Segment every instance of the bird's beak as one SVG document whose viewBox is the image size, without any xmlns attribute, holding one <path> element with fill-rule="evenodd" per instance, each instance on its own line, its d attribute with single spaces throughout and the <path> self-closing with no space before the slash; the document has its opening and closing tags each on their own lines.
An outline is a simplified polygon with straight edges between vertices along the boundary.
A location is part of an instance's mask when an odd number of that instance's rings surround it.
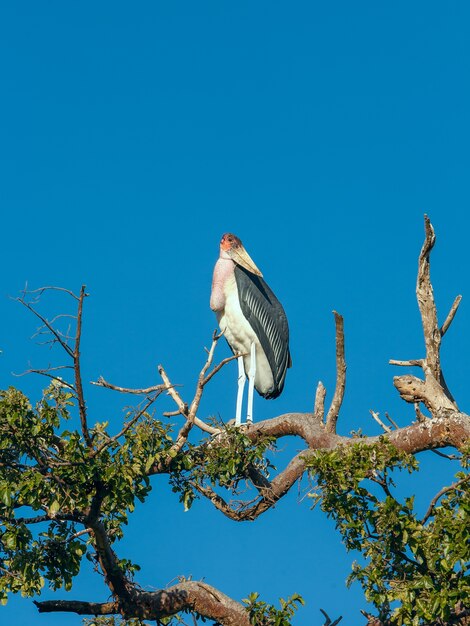
<svg viewBox="0 0 470 626">
<path fill-rule="evenodd" d="M 243 246 L 239 246 L 239 247 L 230 251 L 230 256 L 234 262 L 241 266 L 245 269 L 254 274 L 261 277 L 263 276 L 262 274 L 246 251 Z"/>
</svg>

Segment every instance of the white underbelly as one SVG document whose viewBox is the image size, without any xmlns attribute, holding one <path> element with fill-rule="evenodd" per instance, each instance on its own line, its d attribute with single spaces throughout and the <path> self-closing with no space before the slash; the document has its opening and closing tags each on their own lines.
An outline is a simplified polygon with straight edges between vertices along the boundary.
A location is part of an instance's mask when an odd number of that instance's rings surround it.
<svg viewBox="0 0 470 626">
<path fill-rule="evenodd" d="M 216 313 L 220 328 L 231 347 L 234 352 L 243 355 L 244 367 L 247 374 L 250 368 L 251 362 L 250 352 L 252 343 L 255 343 L 256 353 L 256 364 L 255 387 L 259 392 L 264 394 L 273 387 L 274 382 L 270 366 L 264 352 L 258 339 L 250 324 L 244 316 L 239 303 L 237 289 L 235 292 L 227 296 L 225 304 L 224 310 Z"/>
</svg>

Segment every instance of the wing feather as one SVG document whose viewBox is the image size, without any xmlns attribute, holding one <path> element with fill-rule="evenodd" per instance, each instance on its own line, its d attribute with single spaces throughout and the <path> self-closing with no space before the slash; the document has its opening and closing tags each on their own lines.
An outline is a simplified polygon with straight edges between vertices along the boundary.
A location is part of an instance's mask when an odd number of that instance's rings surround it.
<svg viewBox="0 0 470 626">
<path fill-rule="evenodd" d="M 281 304 L 263 278 L 255 275 L 236 264 L 235 269 L 235 276 L 242 312 L 256 334 L 265 353 L 272 372 L 274 383 L 273 388 L 262 394 L 266 398 L 276 398 L 283 390 L 287 369 L 292 365 L 289 348 L 289 329 L 286 314 Z"/>
</svg>

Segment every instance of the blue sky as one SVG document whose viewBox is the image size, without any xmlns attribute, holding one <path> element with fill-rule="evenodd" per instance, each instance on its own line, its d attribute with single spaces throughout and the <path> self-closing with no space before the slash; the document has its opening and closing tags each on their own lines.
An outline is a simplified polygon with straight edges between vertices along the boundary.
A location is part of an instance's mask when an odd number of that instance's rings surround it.
<svg viewBox="0 0 470 626">
<path fill-rule="evenodd" d="M 335 381 L 333 308 L 344 314 L 348 368 L 347 394 L 339 424 L 340 431 L 378 432 L 368 410 L 388 411 L 403 425 L 412 419 L 412 411 L 396 397 L 388 358 L 418 358 L 424 353 L 414 291 L 417 255 L 423 239 L 423 213 L 429 213 L 439 237 L 431 271 L 442 320 L 458 292 L 465 298 L 442 348 L 447 382 L 463 410 L 469 399 L 466 364 L 469 351 L 468 279 L 470 54 L 468 38 L 469 5 L 463 2 L 234 2 L 28 2 L 3 4 L 0 10 L 0 56 L 1 60 L 0 139 L 2 228 L 0 306 L 0 385 L 17 384 L 36 400 L 44 381 L 33 378 L 13 379 L 11 373 L 56 362 L 61 357 L 31 342 L 36 322 L 10 300 L 27 282 L 31 288 L 52 284 L 75 289 L 87 284 L 83 356 L 84 380 L 95 380 L 100 374 L 122 386 L 146 386 L 157 382 L 156 364 L 161 362 L 189 395 L 216 323 L 208 305 L 211 275 L 221 233 L 232 230 L 240 237 L 285 307 L 291 326 L 293 363 L 283 395 L 276 401 L 255 400 L 255 418 L 266 419 L 290 410 L 311 410 L 317 380 L 322 379 L 331 395 Z M 257 589 L 270 602 L 298 591 L 308 600 L 295 625 L 321 623 L 320 607 L 352 624 L 365 605 L 359 588 L 344 588 L 353 556 L 346 555 L 332 524 L 301 498 L 306 482 L 256 523 L 237 525 L 199 501 L 185 514 L 163 479 L 158 477 L 147 505 L 135 512 L 118 553 L 142 564 L 141 585 L 159 589 L 180 574 L 202 578 L 238 599 Z M 234 417 L 236 365 L 217 377 L 204 400 L 201 414 Z M 82 623 L 77 616 L 39 616 L 30 601 L 14 598 L 0 615 L 18 626 Z M 405 486 L 425 503 L 452 472 L 448 462 L 423 457 L 422 478 Z M 107 419 L 118 430 L 127 399 L 91 387 L 87 392 L 91 419 Z M 76 599 L 106 600 L 108 594 L 100 579 L 85 571 L 71 594 Z M 47 312 L 62 310 L 58 297 L 43 303 Z M 229 355 L 221 344 L 219 358 Z M 285 453 L 298 449 L 294 441 Z"/>
</svg>

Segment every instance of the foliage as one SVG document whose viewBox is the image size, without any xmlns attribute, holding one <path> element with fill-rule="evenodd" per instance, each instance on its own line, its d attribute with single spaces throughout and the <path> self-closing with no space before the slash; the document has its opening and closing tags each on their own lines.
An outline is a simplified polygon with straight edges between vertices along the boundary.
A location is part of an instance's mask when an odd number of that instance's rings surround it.
<svg viewBox="0 0 470 626">
<path fill-rule="evenodd" d="M 196 446 L 188 443 L 176 452 L 169 428 L 145 412 L 127 414 L 132 423 L 120 439 L 109 435 L 106 423 L 96 423 L 91 432 L 93 448 L 88 448 L 77 430 L 64 428 L 64 421 L 72 423 L 70 410 L 75 397 L 66 387 L 54 381 L 34 408 L 21 392 L 13 388 L 0 393 L 0 598 L 5 603 L 8 592 L 20 592 L 27 597 L 38 593 L 47 581 L 51 589 L 70 589 L 84 556 L 94 562 L 96 555 L 84 527 L 98 497 L 101 519 L 111 542 L 123 536 L 123 527 L 138 498 L 143 503 L 151 489 L 149 478 L 153 466 L 166 460 L 170 483 L 187 509 L 204 484 L 236 492 L 253 467 L 266 477 L 273 466 L 266 457 L 274 442 L 268 436 L 253 443 L 241 430 L 228 425 L 217 439 L 209 439 Z M 414 472 L 419 467 L 415 457 L 399 451 L 384 440 L 372 446 L 360 439 L 329 452 L 318 452 L 307 464 L 318 485 L 311 496 L 329 516 L 333 517 L 348 549 L 359 551 L 364 559 L 354 565 L 348 582 L 359 581 L 364 588 L 366 599 L 374 604 L 382 621 L 392 624 L 450 623 L 461 599 L 469 596 L 469 497 L 468 453 L 463 453 L 455 484 L 442 491 L 423 518 L 417 517 L 412 496 L 401 503 L 393 494 L 396 471 Z M 262 601 L 254 592 L 245 601 L 253 626 L 288 626 L 302 599 L 298 594 L 280 602 L 280 610 Z M 87 626 L 140 626 L 143 622 L 106 617 L 86 621 Z M 118 564 L 128 579 L 139 567 L 124 558 Z M 160 620 L 162 625 L 184 624 L 182 615 Z"/>
<path fill-rule="evenodd" d="M 292 618 L 300 605 L 304 605 L 303 599 L 299 594 L 294 594 L 286 600 L 279 598 L 281 609 L 277 609 L 273 606 L 259 599 L 259 593 L 251 593 L 243 602 L 249 611 L 250 621 L 253 626 L 290 626 Z"/>
<path fill-rule="evenodd" d="M 98 454 L 91 453 L 76 430 L 59 430 L 65 420 L 69 420 L 72 394 L 59 384 L 52 384 L 45 392 L 40 402 L 33 408 L 26 397 L 13 387 L 0 393 L 0 600 L 5 603 L 8 592 L 20 592 L 27 597 L 39 593 L 46 579 L 52 589 L 71 588 L 73 577 L 78 573 L 83 556 L 95 560 L 87 536 L 79 534 L 95 501 L 99 496 L 103 523 L 112 542 L 123 535 L 122 526 L 127 523 L 127 514 L 134 510 L 136 500 L 144 501 L 151 489 L 148 474 L 148 458 L 155 459 L 169 447 L 171 440 L 166 427 L 146 414 L 126 432 L 121 442 L 112 439 L 108 433 L 106 423 L 96 424 L 91 433 Z M 119 563 L 128 577 L 138 568 L 126 559 Z"/>
<path fill-rule="evenodd" d="M 174 492 L 178 492 L 187 511 L 197 496 L 197 486 L 203 487 L 207 481 L 212 487 L 218 486 L 229 490 L 234 494 L 238 493 L 240 481 L 249 477 L 250 468 L 254 468 L 266 477 L 270 476 L 268 471 L 274 467 L 266 456 L 266 452 L 274 446 L 274 440 L 267 436 L 259 438 L 255 445 L 244 432 L 230 424 L 217 424 L 222 430 L 221 439 L 205 439 L 196 446 L 188 444 L 183 453 L 174 458 L 171 469 L 170 478 L 170 483 Z"/>
<path fill-rule="evenodd" d="M 334 519 L 348 549 L 362 552 L 363 563 L 355 563 L 348 582 L 358 581 L 362 584 L 367 600 L 374 604 L 382 621 L 389 619 L 391 624 L 416 626 L 430 622 L 437 623 L 448 623 L 458 609 L 461 600 L 470 597 L 470 582 L 468 576 L 470 553 L 470 502 L 468 464 L 468 451 L 461 457 L 461 469 L 456 475 L 456 482 L 436 500 L 422 519 L 417 518 L 413 496 L 400 503 L 392 493 L 394 486 L 392 474 L 398 470 L 411 472 L 419 468 L 415 457 L 398 451 L 384 440 L 372 447 L 359 442 L 328 452 L 319 453 L 309 463 L 311 472 L 316 478 L 318 488 L 311 494 L 315 502 L 320 501 L 322 510 Z"/>
</svg>

